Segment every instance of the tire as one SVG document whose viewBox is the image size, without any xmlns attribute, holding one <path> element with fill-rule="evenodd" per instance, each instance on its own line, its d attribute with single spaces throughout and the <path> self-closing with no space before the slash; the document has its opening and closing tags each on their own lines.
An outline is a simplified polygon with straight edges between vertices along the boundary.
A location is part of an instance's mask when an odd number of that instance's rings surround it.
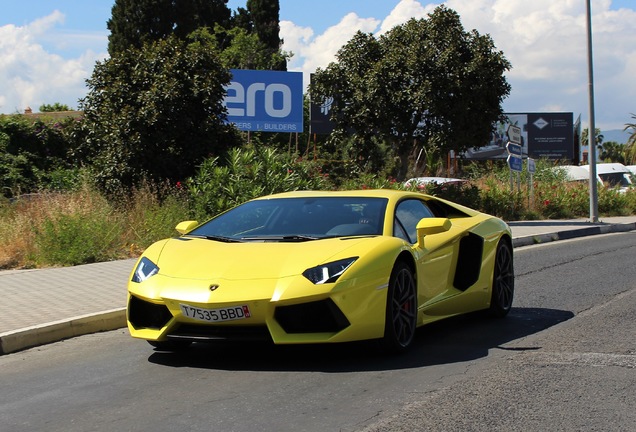
<svg viewBox="0 0 636 432">
<path fill-rule="evenodd" d="M 491 296 L 491 301 L 489 311 L 491 316 L 499 318 L 505 317 L 511 309 L 514 295 L 514 274 L 513 255 L 511 247 L 507 241 L 503 239 L 498 244 L 495 258 Z"/>
<path fill-rule="evenodd" d="M 154 347 L 159 351 L 181 351 L 187 348 L 191 345 L 192 341 L 174 340 L 170 340 L 166 341 L 147 341 L 150 345 Z"/>
<path fill-rule="evenodd" d="M 392 272 L 389 283 L 387 298 L 384 336 L 382 340 L 382 344 L 384 348 L 391 352 L 403 352 L 410 346 L 414 338 L 417 319 L 417 293 L 415 279 L 413 272 L 410 266 L 403 262 L 397 262 Z"/>
</svg>

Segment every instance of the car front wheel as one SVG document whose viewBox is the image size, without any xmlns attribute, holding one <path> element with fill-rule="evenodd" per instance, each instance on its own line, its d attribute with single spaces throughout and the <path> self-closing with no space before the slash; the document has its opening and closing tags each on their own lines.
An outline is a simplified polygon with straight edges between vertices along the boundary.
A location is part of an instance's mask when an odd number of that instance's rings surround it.
<svg viewBox="0 0 636 432">
<path fill-rule="evenodd" d="M 490 309 L 490 315 L 497 317 L 503 317 L 507 315 L 511 308 L 514 294 L 514 276 L 513 255 L 512 250 L 508 242 L 502 239 L 499 243 L 497 247 L 494 269 Z"/>
<path fill-rule="evenodd" d="M 415 278 L 411 269 L 405 262 L 399 262 L 395 265 L 390 278 L 387 297 L 385 329 L 383 344 L 388 350 L 395 352 L 400 352 L 406 350 L 412 342 L 415 334 L 417 315 L 417 299 Z"/>
</svg>

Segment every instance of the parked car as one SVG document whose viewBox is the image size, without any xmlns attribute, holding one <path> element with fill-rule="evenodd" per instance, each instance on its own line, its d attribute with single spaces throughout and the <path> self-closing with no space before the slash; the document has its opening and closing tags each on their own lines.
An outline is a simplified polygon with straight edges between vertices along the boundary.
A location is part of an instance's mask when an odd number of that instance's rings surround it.
<svg viewBox="0 0 636 432">
<path fill-rule="evenodd" d="M 430 184 L 443 185 L 462 185 L 468 182 L 468 180 L 455 178 L 437 177 L 418 177 L 407 180 L 404 184 L 405 187 L 410 187 L 415 185 L 418 189 L 422 190 L 426 188 L 426 186 Z"/>
<path fill-rule="evenodd" d="M 619 163 L 600 163 L 596 165 L 596 172 L 600 182 L 609 187 L 614 187 L 619 188 L 620 191 L 624 192 L 633 186 L 632 179 L 631 180 L 632 173 L 627 167 Z M 590 165 L 583 165 L 582 167 L 589 173 Z"/>
<path fill-rule="evenodd" d="M 627 167 L 619 163 L 601 163 L 596 165 L 597 180 L 601 186 L 616 187 L 623 193 L 628 189 L 633 186 L 632 174 Z M 589 182 L 590 171 L 589 165 L 578 166 L 574 165 L 564 165 L 551 168 L 555 170 L 565 171 L 566 181 L 579 182 Z"/>
<path fill-rule="evenodd" d="M 553 171 L 560 171 L 564 172 L 567 181 L 576 182 L 584 182 L 589 181 L 589 171 L 582 167 L 577 165 L 564 165 L 562 166 L 557 166 L 552 168 Z"/>
</svg>

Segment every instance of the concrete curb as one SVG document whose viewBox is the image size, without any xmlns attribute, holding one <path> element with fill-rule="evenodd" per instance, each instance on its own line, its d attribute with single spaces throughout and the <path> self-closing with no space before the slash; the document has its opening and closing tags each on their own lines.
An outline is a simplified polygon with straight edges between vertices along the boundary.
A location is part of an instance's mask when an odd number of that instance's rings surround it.
<svg viewBox="0 0 636 432">
<path fill-rule="evenodd" d="M 67 319 L 36 326 L 29 327 L 13 331 L 0 334 L 0 355 L 6 354 L 37 346 L 59 341 L 73 337 L 97 332 L 113 330 L 126 327 L 126 308 L 120 308 L 93 314 L 83 315 Z"/>
<path fill-rule="evenodd" d="M 557 232 L 519 237 L 513 239 L 513 246 L 514 248 L 550 242 L 554 241 L 571 239 L 601 234 L 624 232 L 636 230 L 636 223 L 625 223 L 623 224 L 606 224 L 593 226 L 571 230 L 566 230 Z"/>
</svg>

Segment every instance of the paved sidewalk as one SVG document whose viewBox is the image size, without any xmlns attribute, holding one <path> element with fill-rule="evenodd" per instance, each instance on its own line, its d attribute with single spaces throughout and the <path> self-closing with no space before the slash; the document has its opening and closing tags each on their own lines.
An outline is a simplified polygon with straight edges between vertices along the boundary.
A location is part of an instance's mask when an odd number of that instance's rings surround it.
<svg viewBox="0 0 636 432">
<path fill-rule="evenodd" d="M 0 271 L 0 355 L 80 335 L 125 327 L 126 284 L 136 260 L 125 260 L 61 268 Z M 545 221 L 523 221 L 508 223 L 512 227 L 514 248 L 534 244 L 599 234 L 636 230 L 636 216 L 604 218 L 597 225 L 584 219 Z"/>
</svg>

